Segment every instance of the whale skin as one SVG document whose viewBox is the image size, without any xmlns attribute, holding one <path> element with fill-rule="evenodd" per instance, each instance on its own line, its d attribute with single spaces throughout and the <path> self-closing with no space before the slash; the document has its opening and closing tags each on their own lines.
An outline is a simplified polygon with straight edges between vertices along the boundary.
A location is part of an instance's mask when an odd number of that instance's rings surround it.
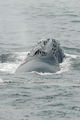
<svg viewBox="0 0 80 120">
<path fill-rule="evenodd" d="M 39 41 L 34 47 L 28 54 L 26 58 L 24 63 L 23 63 L 18 67 L 17 72 L 30 72 L 34 71 L 39 72 L 43 72 L 41 73 L 48 72 L 53 73 L 59 71 L 60 69 L 60 65 L 58 64 L 62 63 L 65 57 L 64 51 L 62 49 L 59 42 L 57 40 L 48 38 L 49 39 Z"/>
</svg>

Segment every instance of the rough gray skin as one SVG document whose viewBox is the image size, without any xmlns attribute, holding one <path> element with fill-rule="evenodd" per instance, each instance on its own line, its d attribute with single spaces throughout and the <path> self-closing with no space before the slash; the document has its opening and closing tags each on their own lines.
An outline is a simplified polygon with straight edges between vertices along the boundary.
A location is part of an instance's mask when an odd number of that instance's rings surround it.
<svg viewBox="0 0 80 120">
<path fill-rule="evenodd" d="M 17 72 L 29 72 L 33 71 L 42 72 L 50 72 L 52 73 L 60 70 L 59 63 L 62 63 L 65 56 L 62 49 L 61 48 L 59 42 L 54 39 L 46 39 L 48 40 L 43 40 L 38 43 L 32 51 L 31 50 L 27 57 L 25 61 L 17 70 Z"/>
</svg>

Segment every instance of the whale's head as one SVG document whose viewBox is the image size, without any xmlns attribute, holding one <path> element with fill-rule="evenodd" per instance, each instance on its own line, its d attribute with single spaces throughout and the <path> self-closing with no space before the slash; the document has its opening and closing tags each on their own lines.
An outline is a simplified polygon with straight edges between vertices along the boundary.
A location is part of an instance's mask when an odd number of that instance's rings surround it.
<svg viewBox="0 0 80 120">
<path fill-rule="evenodd" d="M 27 57 L 24 63 L 19 67 L 19 71 L 24 72 L 24 71 L 27 72 L 35 71 L 40 72 L 55 72 L 59 70 L 60 70 L 59 63 L 63 63 L 62 62 L 65 56 L 63 51 L 61 47 L 60 46 L 59 42 L 54 39 L 48 39 L 46 40 L 42 40 L 38 42 L 30 52 Z"/>
<path fill-rule="evenodd" d="M 54 60 L 55 59 L 58 63 L 62 63 L 65 56 L 63 51 L 61 47 L 59 42 L 57 40 L 48 38 L 49 39 L 39 41 L 32 51 L 31 52 L 32 56 L 38 57 L 41 58 L 47 58 L 45 59 L 49 58 L 52 58 Z"/>
</svg>

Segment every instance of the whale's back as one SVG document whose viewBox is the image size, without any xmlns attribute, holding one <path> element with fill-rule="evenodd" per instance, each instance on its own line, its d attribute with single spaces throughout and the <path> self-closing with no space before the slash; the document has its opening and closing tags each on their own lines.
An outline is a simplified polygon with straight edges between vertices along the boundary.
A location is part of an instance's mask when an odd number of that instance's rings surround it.
<svg viewBox="0 0 80 120">
<path fill-rule="evenodd" d="M 18 72 L 33 72 L 31 71 L 44 72 L 42 73 L 47 72 L 48 72 L 52 73 L 57 71 L 60 70 L 59 65 L 54 63 L 53 64 L 49 62 L 51 61 L 44 61 L 46 60 L 41 61 L 43 60 L 34 59 L 34 60 L 29 61 L 25 63 L 19 67 Z"/>
</svg>

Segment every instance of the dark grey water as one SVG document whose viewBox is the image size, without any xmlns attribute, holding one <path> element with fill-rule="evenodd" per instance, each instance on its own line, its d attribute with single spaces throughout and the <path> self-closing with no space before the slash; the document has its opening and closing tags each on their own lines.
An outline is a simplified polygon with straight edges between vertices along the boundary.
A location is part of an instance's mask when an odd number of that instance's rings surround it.
<svg viewBox="0 0 80 120">
<path fill-rule="evenodd" d="M 0 0 L 0 120 L 80 120 L 80 0 L 41 0 L 40 1 L 36 0 L 28 0 L 30 1 L 22 0 Z M 67 57 L 64 61 L 60 66 L 61 70 L 54 74 L 46 73 L 45 74 L 33 72 L 33 73 L 16 74 L 15 71 L 17 68 L 24 60 L 27 55 L 27 51 L 29 51 L 36 42 L 43 38 L 47 38 L 48 37 L 52 37 L 60 41 L 61 45 L 63 48 Z"/>
</svg>

